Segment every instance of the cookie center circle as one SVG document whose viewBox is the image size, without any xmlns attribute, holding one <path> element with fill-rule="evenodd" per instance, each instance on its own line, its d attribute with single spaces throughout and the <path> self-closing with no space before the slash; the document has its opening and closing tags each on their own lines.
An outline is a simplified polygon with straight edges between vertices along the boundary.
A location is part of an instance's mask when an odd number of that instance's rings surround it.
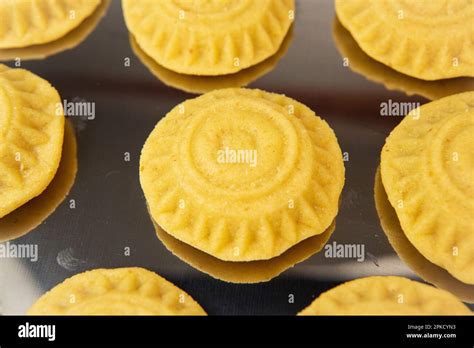
<svg viewBox="0 0 474 348">
<path fill-rule="evenodd" d="M 241 0 L 173 0 L 176 6 L 180 8 L 180 9 L 189 13 L 200 14 L 212 14 L 231 11 L 236 9 L 245 1 Z"/>
<path fill-rule="evenodd" d="M 217 102 L 198 111 L 187 126 L 183 135 L 183 141 L 180 147 L 180 156 L 183 173 L 187 173 L 189 179 L 200 187 L 204 187 L 208 193 L 219 193 L 229 196 L 240 197 L 260 193 L 284 181 L 290 174 L 293 169 L 298 157 L 298 134 L 295 126 L 285 114 L 284 110 L 269 104 L 256 102 L 249 98 L 246 102 L 236 101 L 229 101 Z"/>
<path fill-rule="evenodd" d="M 436 134 L 435 139 L 431 148 L 431 166 L 441 170 L 432 171 L 438 173 L 436 177 L 436 184 L 443 188 L 443 192 L 466 198 L 462 201 L 471 201 L 474 194 L 474 136 L 474 112 L 472 110 L 444 123 Z"/>
</svg>

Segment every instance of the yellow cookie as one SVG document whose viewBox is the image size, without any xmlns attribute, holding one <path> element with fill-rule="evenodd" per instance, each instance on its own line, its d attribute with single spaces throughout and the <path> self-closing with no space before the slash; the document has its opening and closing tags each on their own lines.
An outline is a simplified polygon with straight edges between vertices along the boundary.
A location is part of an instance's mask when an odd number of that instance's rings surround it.
<svg viewBox="0 0 474 348">
<path fill-rule="evenodd" d="M 470 303 L 474 303 L 474 284 L 466 284 L 455 278 L 444 269 L 430 262 L 412 245 L 401 228 L 399 220 L 394 209 L 388 200 L 386 192 L 381 181 L 380 168 L 376 172 L 374 188 L 374 196 L 376 208 L 382 229 L 394 250 L 401 260 L 423 280 L 451 293 L 464 302 Z"/>
<path fill-rule="evenodd" d="M 37 227 L 50 216 L 65 199 L 74 183 L 78 167 L 77 154 L 77 143 L 74 129 L 71 122 L 68 119 L 65 124 L 65 130 L 61 161 L 56 174 L 51 182 L 43 192 L 6 216 L 0 218 L 0 243 L 6 241 L 21 237 Z"/>
<path fill-rule="evenodd" d="M 426 80 L 434 80 L 464 76 L 474 76 L 474 31 L 472 27 L 474 20 L 474 2 L 469 0 L 336 0 L 336 9 L 338 17 L 343 25 L 349 30 L 359 45 L 369 56 L 407 75 Z"/>
<path fill-rule="evenodd" d="M 79 274 L 67 279 L 42 296 L 28 311 L 28 315 L 206 315 L 205 310 L 187 294 L 163 278 L 154 273 L 142 268 L 120 268 L 118 269 L 98 269 Z"/>
<path fill-rule="evenodd" d="M 363 51 L 360 48 L 348 31 L 344 28 L 336 17 L 333 26 L 333 35 L 336 46 L 352 71 L 363 75 L 368 80 L 383 84 L 388 90 L 399 90 L 404 92 L 408 95 L 416 94 L 432 100 L 467 91 L 474 90 L 474 78 L 470 77 L 462 77 L 432 81 L 421 80 L 401 73 L 371 58 Z"/>
<path fill-rule="evenodd" d="M 56 90 L 46 81 L 28 71 L 21 69 L 11 69 L 4 65 L 0 65 L 0 218 L 6 215 L 43 192 L 55 176 L 61 157 L 64 133 L 64 119 L 61 100 Z"/>
<path fill-rule="evenodd" d="M 258 90 L 238 89 L 226 89 L 212 92 L 179 105 L 158 123 L 143 147 L 140 168 L 140 179 L 152 217 L 161 227 L 175 238 L 225 261 L 247 261 L 269 259 L 279 255 L 292 246 L 307 238 L 325 232 L 337 214 L 339 197 L 344 183 L 344 168 L 341 151 L 333 130 L 311 110 L 300 103 L 287 97 Z"/>
<path fill-rule="evenodd" d="M 101 0 L 0 0 L 0 48 L 17 48 L 46 43 L 59 39 L 78 26 L 99 6 Z"/>
<path fill-rule="evenodd" d="M 234 73 L 263 61 L 277 52 L 287 33 L 293 20 L 294 12 L 294 0 L 159 0 L 123 0 L 124 15 L 128 27 L 143 51 L 161 65 L 178 73 L 197 75 L 221 75 Z"/>
<path fill-rule="evenodd" d="M 236 73 L 219 76 L 200 76 L 180 74 L 161 66 L 154 60 L 141 50 L 134 37 L 130 34 L 130 41 L 132 49 L 141 62 L 149 69 L 151 73 L 160 79 L 166 85 L 194 94 L 203 94 L 217 89 L 243 87 L 253 82 L 262 76 L 269 73 L 275 68 L 279 61 L 286 53 L 293 37 L 293 31 L 291 27 L 277 53 L 256 65 L 242 70 Z"/>
<path fill-rule="evenodd" d="M 400 277 L 388 276 L 375 276 L 350 281 L 336 287 L 322 294 L 298 315 L 472 315 L 471 311 L 453 295 L 446 291 L 438 289 L 428 285 Z"/>
<path fill-rule="evenodd" d="M 456 278 L 467 284 L 474 284 L 474 136 L 474 92 L 468 92 L 441 99 L 423 106 L 404 119 L 388 137 L 381 156 L 381 172 L 383 184 L 391 204 L 395 209 L 403 230 L 409 240 L 420 252 L 423 256 L 433 263 L 445 269 Z"/>
<path fill-rule="evenodd" d="M 0 61 L 9 61 L 19 59 L 23 60 L 43 59 L 47 57 L 76 47 L 84 41 L 94 30 L 102 18 L 106 13 L 111 1 L 112 0 L 102 0 L 94 12 L 90 15 L 78 26 L 60 38 L 46 43 L 17 48 L 6 48 L 0 49 Z"/>
</svg>

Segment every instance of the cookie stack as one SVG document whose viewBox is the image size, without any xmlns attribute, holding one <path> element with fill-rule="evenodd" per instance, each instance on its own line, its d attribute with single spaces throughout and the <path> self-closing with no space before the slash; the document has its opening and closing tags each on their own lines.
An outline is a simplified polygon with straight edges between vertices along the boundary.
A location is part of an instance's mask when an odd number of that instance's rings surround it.
<svg viewBox="0 0 474 348">
<path fill-rule="evenodd" d="M 344 183 L 344 168 L 341 149 L 331 128 L 311 110 L 302 104 L 285 96 L 257 90 L 239 89 L 224 89 L 181 103 L 160 121 L 145 143 L 141 156 L 140 179 L 150 213 L 155 223 L 169 236 L 180 242 L 179 248 L 170 248 L 176 254 L 196 267 L 220 279 L 237 282 L 253 282 L 267 280 L 322 248 L 333 230 L 333 223 L 338 211 L 339 199 Z M 251 271 L 270 263 L 278 263 L 278 269 L 260 276 Z M 244 266 L 247 272 L 229 272 L 226 265 L 231 267 Z M 312 243 L 310 248 L 299 246 L 299 252 L 290 249 L 304 242 Z M 190 246 L 192 250 L 183 250 L 182 244 Z M 319 235 L 317 242 L 310 239 Z"/>
<path fill-rule="evenodd" d="M 51 212 L 52 205 L 56 206 L 65 195 L 61 190 L 69 191 L 73 180 L 62 177 L 60 181 L 55 183 L 55 191 L 49 198 L 46 210 L 36 205 L 32 211 L 24 212 L 25 218 L 21 218 L 16 213 L 41 194 L 50 186 L 60 167 L 74 178 L 76 169 L 76 161 L 62 161 L 63 149 L 64 144 L 67 153 L 75 152 L 75 141 L 70 139 L 64 142 L 65 124 L 61 100 L 56 90 L 46 81 L 28 71 L 21 69 L 12 69 L 0 64 L 0 224 L 0 240 L 9 239 L 11 234 L 17 236 L 25 232 L 17 230 L 24 222 L 28 230 L 36 225 L 31 216 L 38 218 Z"/>
<path fill-rule="evenodd" d="M 247 0 L 242 1 L 232 0 L 219 1 L 123 0 L 123 8 L 125 20 L 131 35 L 132 46 L 138 57 L 149 67 L 151 71 L 166 83 L 179 88 L 184 84 L 175 74 L 194 77 L 211 77 L 232 76 L 257 66 L 277 54 L 284 44 L 294 18 L 294 0 L 263 0 L 259 1 Z M 255 69 L 243 77 L 224 82 L 228 84 L 235 83 L 242 85 L 250 82 L 253 76 L 261 74 L 262 69 Z M 184 88 L 192 92 L 200 92 L 209 82 L 198 78 L 197 83 L 200 87 L 186 85 Z"/>
<path fill-rule="evenodd" d="M 401 90 L 409 94 L 418 94 L 431 99 L 438 99 L 442 97 L 474 89 L 474 47 L 472 35 L 472 23 L 474 19 L 474 8 L 469 0 L 444 1 L 438 0 L 412 0 L 408 1 L 392 0 L 335 0 L 337 16 L 334 24 L 333 33 L 336 44 L 344 59 L 344 64 L 356 72 L 361 73 L 369 79 L 383 84 L 389 89 Z"/>
<path fill-rule="evenodd" d="M 474 290 L 474 189 L 473 185 L 474 161 L 473 143 L 474 121 L 474 92 L 467 92 L 448 97 L 423 105 L 408 116 L 395 128 L 387 139 L 381 155 L 381 178 L 384 190 L 397 219 L 397 224 L 408 241 L 413 251 L 407 253 L 408 247 L 402 245 L 399 237 L 393 238 L 394 234 L 388 226 L 395 226 L 382 219 L 382 225 L 395 248 L 401 250 L 401 256 L 423 277 L 442 287 L 447 288 L 465 300 L 472 302 Z M 382 206 L 379 199 L 377 199 L 380 212 Z M 415 253 L 422 254 L 417 258 L 413 257 Z"/>
<path fill-rule="evenodd" d="M 0 1 L 0 56 L 0 60 L 27 59 L 40 59 L 76 46 L 84 40 L 93 30 L 104 14 L 111 0 L 52 0 L 48 1 L 38 0 L 25 1 L 21 0 Z"/>
</svg>

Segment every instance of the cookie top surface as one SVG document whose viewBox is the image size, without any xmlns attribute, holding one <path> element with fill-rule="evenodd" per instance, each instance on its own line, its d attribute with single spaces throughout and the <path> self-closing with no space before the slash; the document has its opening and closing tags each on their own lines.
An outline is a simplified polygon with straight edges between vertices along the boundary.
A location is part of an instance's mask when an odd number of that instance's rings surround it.
<svg viewBox="0 0 474 348">
<path fill-rule="evenodd" d="M 0 49 L 5 48 L 14 48 L 25 47 L 33 45 L 42 44 L 53 41 L 62 37 L 75 28 L 99 6 L 101 0 L 0 0 L 0 45 Z"/>
<path fill-rule="evenodd" d="M 38 195 L 47 187 L 52 180 L 60 163 L 64 133 L 64 119 L 61 100 L 56 90 L 46 81 L 28 71 L 21 69 L 12 69 L 0 63 L 0 218 L 6 215 Z"/>
<path fill-rule="evenodd" d="M 223 75 L 237 72 L 260 62 L 276 53 L 288 31 L 293 20 L 294 12 L 294 0 L 166 0 L 123 0 L 123 7 L 126 23 L 142 50 L 161 65 L 178 73 L 197 75 Z"/>
<path fill-rule="evenodd" d="M 323 293 L 298 315 L 472 315 L 471 311 L 463 303 L 450 293 L 425 284 L 400 277 L 388 276 L 376 276 L 363 278 L 347 282 Z"/>
<path fill-rule="evenodd" d="M 465 283 L 474 284 L 474 165 L 474 92 L 466 92 L 441 99 L 422 106 L 404 119 L 390 134 L 382 151 L 381 162 L 381 172 L 383 184 L 391 204 L 395 209 L 403 230 L 410 242 L 431 262 L 445 269 L 455 277 Z"/>
<path fill-rule="evenodd" d="M 140 179 L 152 217 L 165 231 L 180 240 L 225 261 L 246 261 L 268 259 L 279 255 L 292 246 L 309 237 L 322 233 L 332 222 L 338 212 L 338 201 L 344 182 L 344 168 L 341 151 L 333 130 L 310 109 L 298 102 L 287 97 L 258 90 L 240 89 L 227 89 L 212 92 L 179 105 L 157 124 L 143 147 L 140 168 Z"/>
<path fill-rule="evenodd" d="M 79 274 L 67 279 L 42 296 L 28 311 L 28 315 L 202 315 L 206 314 L 199 304 L 194 301 L 190 296 L 157 274 L 141 268 L 120 268 L 116 269 L 97 269 Z"/>
<path fill-rule="evenodd" d="M 472 25 L 474 21 L 474 3 L 470 0 L 336 0 L 336 12 L 341 22 L 351 33 L 361 48 L 373 58 L 407 75 L 426 80 L 434 80 L 464 76 L 474 76 L 474 31 Z"/>
</svg>

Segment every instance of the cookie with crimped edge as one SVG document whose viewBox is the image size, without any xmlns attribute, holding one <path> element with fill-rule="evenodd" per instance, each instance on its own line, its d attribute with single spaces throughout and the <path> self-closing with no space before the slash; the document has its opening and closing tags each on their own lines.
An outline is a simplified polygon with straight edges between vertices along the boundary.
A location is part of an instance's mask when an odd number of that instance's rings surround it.
<svg viewBox="0 0 474 348">
<path fill-rule="evenodd" d="M 186 293 L 155 273 L 142 268 L 119 268 L 117 269 L 97 269 L 78 274 L 66 280 L 52 289 L 41 297 L 28 311 L 28 315 L 207 315 L 201 306 Z"/>
<path fill-rule="evenodd" d="M 158 238 L 168 250 L 180 259 L 200 271 L 210 275 L 214 278 L 223 281 L 233 283 L 247 284 L 265 282 L 269 281 L 284 272 L 309 258 L 321 250 L 330 238 L 336 227 L 335 220 L 328 228 L 325 232 L 307 239 L 290 248 L 280 255 L 269 260 L 262 260 L 242 262 L 226 262 L 212 256 L 174 238 L 152 220 Z"/>
<path fill-rule="evenodd" d="M 298 315 L 472 315 L 471 311 L 458 299 L 450 293 L 416 281 L 401 277 L 389 276 L 374 276 L 354 280 L 344 283 L 323 293 Z"/>
<path fill-rule="evenodd" d="M 473 184 L 474 160 L 474 92 L 466 92 L 441 99 L 424 105 L 414 111 L 401 122 L 392 132 L 387 139 L 381 155 L 381 172 L 383 184 L 391 204 L 396 212 L 403 230 L 409 240 L 425 258 L 448 271 L 454 277 L 467 284 L 474 284 L 474 188 Z"/>
<path fill-rule="evenodd" d="M 394 209 L 388 200 L 387 195 L 382 183 L 380 172 L 380 168 L 378 168 L 375 179 L 374 188 L 374 195 L 375 205 L 382 229 L 390 244 L 401 260 L 423 280 L 451 293 L 464 302 L 470 303 L 474 303 L 474 284 L 466 284 L 455 278 L 444 269 L 430 262 L 412 245 L 401 228 L 399 220 Z"/>
<path fill-rule="evenodd" d="M 208 75 L 212 76 L 234 73 L 259 63 L 277 52 L 293 21 L 294 11 L 294 0 L 172 0 L 122 0 L 125 21 L 141 49 L 162 66 L 179 73 L 194 75 Z"/>
<path fill-rule="evenodd" d="M 223 261 L 248 261 L 269 259 L 279 255 L 292 246 L 312 236 L 323 233 L 330 225 L 337 214 L 339 197 L 344 183 L 344 169 L 342 153 L 333 130 L 309 108 L 288 97 L 259 90 L 241 89 L 226 89 L 212 92 L 180 104 L 158 123 L 146 142 L 142 151 L 140 167 L 140 181 L 153 219 L 172 236 Z"/>
<path fill-rule="evenodd" d="M 474 3 L 470 0 L 336 0 L 336 9 L 337 15 L 341 22 L 351 33 L 359 45 L 368 55 L 402 73 L 425 80 L 434 80 L 465 76 L 474 76 L 474 33 L 472 26 L 474 19 Z"/>
<path fill-rule="evenodd" d="M 236 73 L 218 76 L 201 76 L 181 74 L 168 69 L 160 65 L 143 51 L 138 45 L 133 35 L 130 35 L 130 42 L 132 49 L 141 62 L 148 68 L 150 72 L 168 86 L 182 90 L 189 93 L 198 94 L 203 94 L 218 89 L 228 88 L 245 87 L 259 78 L 271 72 L 277 65 L 280 60 L 287 52 L 293 37 L 293 26 L 292 26 L 279 49 L 274 55 L 259 63 Z M 0 52 L 0 60 L 1 58 L 1 50 Z"/>
<path fill-rule="evenodd" d="M 470 77 L 462 77 L 432 81 L 421 80 L 401 73 L 377 61 L 370 57 L 360 48 L 351 35 L 342 25 L 336 16 L 333 25 L 333 36 L 336 46 L 350 69 L 355 72 L 362 75 L 369 80 L 375 82 L 383 84 L 389 90 L 399 90 L 409 95 L 417 94 L 431 100 L 439 99 L 450 95 L 464 92 L 474 90 L 474 78 Z"/>
<path fill-rule="evenodd" d="M 74 48 L 81 44 L 95 29 L 104 15 L 105 15 L 112 0 L 101 0 L 99 5 L 92 14 L 87 17 L 80 25 L 73 29 L 65 35 L 56 40 L 41 44 L 17 48 L 0 48 L 0 61 L 8 61 L 20 59 L 24 61 L 29 60 L 43 59 L 52 55 L 60 53 Z"/>
<path fill-rule="evenodd" d="M 58 39 L 64 36 L 78 26 L 90 15 L 94 12 L 101 2 L 100 0 L 9 0 L 0 2 L 0 48 L 18 48 L 47 43 Z"/>
<path fill-rule="evenodd" d="M 43 192 L 53 179 L 60 163 L 64 134 L 64 118 L 61 101 L 57 92 L 48 82 L 28 71 L 21 69 L 12 69 L 0 63 L 0 218 L 6 215 Z"/>
<path fill-rule="evenodd" d="M 51 182 L 43 192 L 39 195 L 0 219 L 0 243 L 21 237 L 32 231 L 47 219 L 58 207 L 65 199 L 74 183 L 78 167 L 77 154 L 77 142 L 74 129 L 72 123 L 66 119 L 63 146 L 61 160 L 56 174 Z"/>
</svg>

